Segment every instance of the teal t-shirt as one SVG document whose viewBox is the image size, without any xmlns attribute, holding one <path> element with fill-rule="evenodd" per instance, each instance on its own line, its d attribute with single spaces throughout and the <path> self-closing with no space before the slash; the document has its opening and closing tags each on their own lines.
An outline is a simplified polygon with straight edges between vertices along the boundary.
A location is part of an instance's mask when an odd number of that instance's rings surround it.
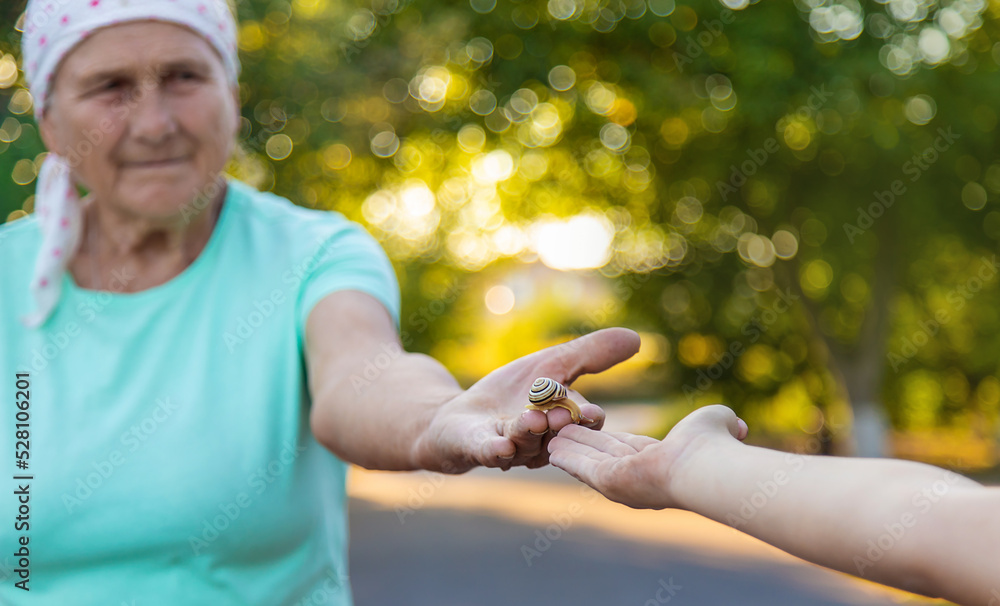
<svg viewBox="0 0 1000 606">
<path fill-rule="evenodd" d="M 346 465 L 316 442 L 308 425 L 310 405 L 303 348 L 306 317 L 317 302 L 335 290 L 356 290 L 375 296 L 399 324 L 399 292 L 392 266 L 374 238 L 338 213 L 307 210 L 233 180 L 209 242 L 192 265 L 165 284 L 134 294 L 120 292 L 130 277 L 119 273 L 103 292 L 79 289 L 67 273 L 59 306 L 41 329 L 26 329 L 19 320 L 33 309 L 28 287 L 41 236 L 34 216 L 0 227 L 0 595 L 0 604 L 13 606 L 58 604 L 119 606 L 351 604 L 347 578 Z M 17 445 L 19 403 L 28 402 L 23 444 Z M 16 469 L 16 453 L 28 450 L 27 469 Z M 19 372 L 30 387 L 17 394 Z M 26 579 L 29 592 L 15 586 Z"/>
</svg>

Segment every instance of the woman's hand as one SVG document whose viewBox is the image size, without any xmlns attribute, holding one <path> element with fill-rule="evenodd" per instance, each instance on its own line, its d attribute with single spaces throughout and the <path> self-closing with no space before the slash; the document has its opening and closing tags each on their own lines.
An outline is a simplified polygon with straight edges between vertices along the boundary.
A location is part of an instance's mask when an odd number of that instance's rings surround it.
<svg viewBox="0 0 1000 606">
<path fill-rule="evenodd" d="M 709 449 L 720 440 L 744 440 L 749 432 L 747 426 L 729 407 L 714 405 L 697 410 L 680 421 L 662 441 L 626 433 L 597 432 L 580 426 L 564 426 L 548 444 L 550 462 L 599 491 L 611 500 L 636 508 L 661 509 L 671 507 L 682 507 L 687 463 L 704 449 Z"/>
<path fill-rule="evenodd" d="M 515 466 L 541 467 L 548 463 L 547 444 L 555 432 L 571 424 L 570 412 L 559 407 L 549 411 L 526 410 L 529 389 L 537 377 L 549 377 L 567 386 L 583 374 L 599 373 L 633 356 L 639 350 L 639 336 L 629 329 L 613 328 L 594 332 L 569 342 L 528 355 L 497 369 L 438 409 L 426 430 L 416 444 L 414 456 L 420 467 L 452 473 L 461 473 L 476 466 L 508 468 Z M 583 415 L 594 421 L 588 426 L 599 430 L 604 420 L 604 411 L 569 389 L 569 397 L 579 404 Z"/>
</svg>

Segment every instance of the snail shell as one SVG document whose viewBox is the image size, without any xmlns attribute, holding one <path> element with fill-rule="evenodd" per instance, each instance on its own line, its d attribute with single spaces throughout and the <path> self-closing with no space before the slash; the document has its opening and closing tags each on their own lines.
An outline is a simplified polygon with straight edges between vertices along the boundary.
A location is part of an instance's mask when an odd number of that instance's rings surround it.
<svg viewBox="0 0 1000 606">
<path fill-rule="evenodd" d="M 565 386 L 550 378 L 540 377 L 534 381 L 529 392 L 529 401 L 535 405 L 543 405 L 554 400 L 563 399 L 567 397 L 567 390 Z"/>
</svg>

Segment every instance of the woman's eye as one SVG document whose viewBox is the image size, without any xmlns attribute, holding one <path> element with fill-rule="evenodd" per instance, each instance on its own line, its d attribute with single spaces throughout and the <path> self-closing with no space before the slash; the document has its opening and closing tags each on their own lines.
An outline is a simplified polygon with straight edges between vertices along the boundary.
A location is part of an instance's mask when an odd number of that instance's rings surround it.
<svg viewBox="0 0 1000 606">
<path fill-rule="evenodd" d="M 178 71 L 167 74 L 166 80 L 171 80 L 183 82 L 189 82 L 194 81 L 198 79 L 198 74 L 192 71 Z"/>
<path fill-rule="evenodd" d="M 113 79 L 111 80 L 104 81 L 94 87 L 89 94 L 99 96 L 113 96 L 117 97 L 125 93 L 129 87 L 128 82 L 122 79 Z"/>
</svg>

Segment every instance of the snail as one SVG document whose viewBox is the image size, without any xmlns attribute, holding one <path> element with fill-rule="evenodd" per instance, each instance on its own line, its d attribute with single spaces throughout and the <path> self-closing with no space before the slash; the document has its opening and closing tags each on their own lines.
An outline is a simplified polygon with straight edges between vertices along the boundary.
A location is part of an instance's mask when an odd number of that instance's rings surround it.
<svg viewBox="0 0 1000 606">
<path fill-rule="evenodd" d="M 577 403 L 567 397 L 567 387 L 550 378 L 540 377 L 534 381 L 529 392 L 529 403 L 526 408 L 543 411 L 547 411 L 559 406 L 569 411 L 573 422 L 580 423 L 582 419 L 587 422 L 593 422 L 593 420 L 583 415 Z"/>
</svg>

